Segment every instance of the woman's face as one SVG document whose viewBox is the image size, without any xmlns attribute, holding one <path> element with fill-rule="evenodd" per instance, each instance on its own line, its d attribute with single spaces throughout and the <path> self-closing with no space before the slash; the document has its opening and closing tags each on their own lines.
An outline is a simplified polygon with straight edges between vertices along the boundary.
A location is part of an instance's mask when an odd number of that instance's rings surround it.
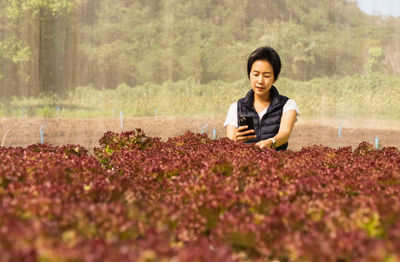
<svg viewBox="0 0 400 262">
<path fill-rule="evenodd" d="M 253 90 L 257 96 L 264 98 L 268 98 L 269 96 L 269 92 L 273 84 L 275 83 L 273 67 L 272 66 L 268 61 L 262 60 L 256 60 L 253 64 L 250 73 L 250 83 Z"/>
</svg>

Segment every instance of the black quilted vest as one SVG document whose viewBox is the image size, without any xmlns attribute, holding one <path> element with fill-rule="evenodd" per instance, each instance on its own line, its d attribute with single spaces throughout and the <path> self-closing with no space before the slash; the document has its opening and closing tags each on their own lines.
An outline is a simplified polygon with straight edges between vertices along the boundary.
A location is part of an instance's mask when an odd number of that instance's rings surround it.
<svg viewBox="0 0 400 262">
<path fill-rule="evenodd" d="M 255 109 L 253 105 L 254 99 L 254 91 L 252 90 L 249 91 L 244 98 L 239 99 L 237 104 L 238 108 L 238 126 L 239 124 L 239 116 L 252 116 L 254 123 L 256 138 L 248 141 L 245 143 L 256 143 L 263 140 L 273 137 L 278 133 L 283 110 L 285 104 L 289 98 L 285 96 L 280 95 L 277 89 L 273 85 L 270 90 L 271 102 L 266 113 L 259 122 L 259 116 Z M 286 150 L 288 146 L 288 143 L 286 143 L 276 148 L 276 150 Z"/>
</svg>

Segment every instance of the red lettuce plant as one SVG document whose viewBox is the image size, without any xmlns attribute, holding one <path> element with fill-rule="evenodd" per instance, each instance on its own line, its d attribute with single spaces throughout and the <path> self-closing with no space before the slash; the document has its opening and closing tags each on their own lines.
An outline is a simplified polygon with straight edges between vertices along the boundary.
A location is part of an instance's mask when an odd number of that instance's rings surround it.
<svg viewBox="0 0 400 262">
<path fill-rule="evenodd" d="M 164 142 L 157 138 L 149 138 L 138 130 L 119 134 L 110 132 L 104 135 L 92 157 L 83 147 L 72 145 L 58 147 L 47 145 L 35 145 L 24 148 L 0 148 L 0 260 L 7 261 L 19 260 L 148 261 L 177 260 L 183 261 L 398 261 L 400 257 L 400 154 L 398 149 L 391 147 L 375 150 L 370 144 L 363 142 L 353 151 L 351 147 L 335 149 L 321 146 L 306 147 L 299 151 L 279 152 L 222 139 L 213 140 L 203 135 L 188 132 Z"/>
</svg>

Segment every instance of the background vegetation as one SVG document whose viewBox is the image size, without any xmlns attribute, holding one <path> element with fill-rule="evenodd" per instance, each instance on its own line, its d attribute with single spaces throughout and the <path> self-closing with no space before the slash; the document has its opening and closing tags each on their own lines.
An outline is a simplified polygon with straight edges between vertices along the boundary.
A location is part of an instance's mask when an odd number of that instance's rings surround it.
<svg viewBox="0 0 400 262">
<path fill-rule="evenodd" d="M 246 60 L 251 51 L 262 45 L 271 45 L 280 53 L 283 63 L 282 77 L 276 85 L 281 92 L 295 99 L 304 116 L 349 115 L 400 119 L 399 85 L 400 53 L 396 50 L 400 42 L 400 18 L 369 16 L 359 10 L 356 3 L 348 0 L 309 0 L 305 1 L 283 0 L 145 0 L 1 0 L 0 8 L 0 115 L 25 116 L 94 116 L 111 117 L 123 110 L 125 114 L 140 115 L 164 114 L 169 115 L 224 115 L 230 103 L 243 96 L 248 88 L 246 80 Z"/>
</svg>

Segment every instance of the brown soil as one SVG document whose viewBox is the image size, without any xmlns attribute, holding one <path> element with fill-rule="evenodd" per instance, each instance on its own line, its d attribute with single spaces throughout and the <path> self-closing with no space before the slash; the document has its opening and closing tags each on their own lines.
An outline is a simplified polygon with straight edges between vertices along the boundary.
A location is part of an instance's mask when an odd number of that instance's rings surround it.
<svg viewBox="0 0 400 262">
<path fill-rule="evenodd" d="M 202 129 L 211 137 L 214 126 L 218 137 L 225 137 L 225 130 L 223 126 L 224 118 L 193 118 L 169 117 L 133 117 L 124 119 L 123 129 L 119 119 L 92 119 L 38 118 L 0 118 L 0 146 L 4 139 L 3 146 L 26 146 L 31 144 L 40 143 L 40 127 L 43 126 L 44 142 L 56 145 L 69 144 L 79 144 L 85 147 L 90 151 L 95 147 L 99 146 L 98 141 L 105 132 L 109 130 L 116 132 L 126 131 L 141 127 L 147 136 L 161 137 L 164 141 L 169 137 L 181 135 L 188 130 L 199 133 Z M 289 149 L 295 150 L 314 145 L 322 145 L 336 148 L 346 146 L 356 147 L 363 141 L 374 144 L 374 138 L 378 136 L 381 146 L 394 146 L 400 148 L 400 123 L 393 122 L 362 119 L 349 119 L 345 120 L 331 119 L 317 119 L 313 120 L 299 119 L 295 126 L 289 141 Z M 338 139 L 338 128 L 340 124 L 342 128 L 341 137 Z"/>
</svg>

